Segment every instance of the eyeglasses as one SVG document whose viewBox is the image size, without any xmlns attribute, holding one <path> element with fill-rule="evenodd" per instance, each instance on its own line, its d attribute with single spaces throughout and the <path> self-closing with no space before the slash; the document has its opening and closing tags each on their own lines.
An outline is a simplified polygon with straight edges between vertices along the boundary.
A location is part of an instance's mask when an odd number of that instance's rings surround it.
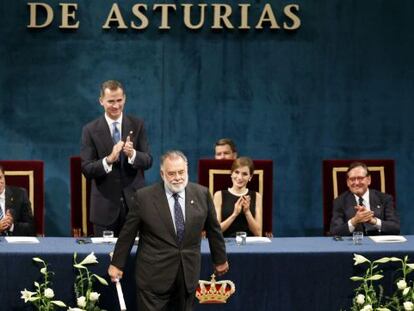
<svg viewBox="0 0 414 311">
<path fill-rule="evenodd" d="M 355 177 L 348 177 L 348 179 L 350 182 L 354 182 L 356 181 L 360 182 L 364 180 L 367 176 L 357 176 Z"/>
</svg>

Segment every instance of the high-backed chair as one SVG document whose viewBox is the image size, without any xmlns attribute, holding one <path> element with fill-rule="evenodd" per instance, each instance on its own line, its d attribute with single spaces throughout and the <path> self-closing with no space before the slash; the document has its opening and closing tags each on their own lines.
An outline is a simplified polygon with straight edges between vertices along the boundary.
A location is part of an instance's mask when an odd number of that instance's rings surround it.
<svg viewBox="0 0 414 311">
<path fill-rule="evenodd" d="M 93 227 L 89 220 L 90 192 L 91 182 L 85 178 L 81 171 L 81 160 L 79 156 L 74 156 L 70 158 L 70 182 L 71 186 L 70 190 L 71 204 L 71 230 L 72 235 L 76 237 L 83 236 L 88 236 L 93 234 Z"/>
<path fill-rule="evenodd" d="M 263 236 L 272 236 L 272 220 L 273 198 L 273 160 L 253 160 L 255 169 L 252 179 L 249 183 L 249 188 L 258 192 L 262 195 L 263 201 Z M 233 160 L 200 159 L 198 165 L 198 183 L 207 187 L 212 195 L 217 191 L 226 189 L 232 186 L 231 176 L 231 168 Z"/>
<path fill-rule="evenodd" d="M 395 177 L 395 164 L 394 160 L 388 159 L 353 159 L 345 160 L 341 159 L 339 160 L 323 160 L 323 216 L 324 234 L 329 235 L 330 222 L 332 217 L 333 201 L 340 194 L 348 189 L 346 182 L 347 178 L 346 172 L 350 164 L 356 161 L 361 162 L 366 164 L 371 174 L 371 183 L 370 188 L 385 192 L 393 196 L 396 202 Z"/>
<path fill-rule="evenodd" d="M 21 187 L 26 189 L 31 205 L 34 218 L 36 235 L 40 236 L 44 236 L 44 207 L 45 203 L 44 182 L 44 162 L 37 160 L 1 160 L 0 164 L 3 167 L 6 180 L 6 185 Z"/>
</svg>

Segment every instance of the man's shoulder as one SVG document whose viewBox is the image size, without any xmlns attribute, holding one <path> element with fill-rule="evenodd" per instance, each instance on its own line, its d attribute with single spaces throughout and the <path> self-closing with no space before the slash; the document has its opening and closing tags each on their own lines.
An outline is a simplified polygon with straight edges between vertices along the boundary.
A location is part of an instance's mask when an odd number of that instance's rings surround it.
<svg viewBox="0 0 414 311">
<path fill-rule="evenodd" d="M 143 119 L 137 116 L 128 114 L 125 114 L 123 117 L 128 120 L 135 123 L 142 123 L 144 122 Z"/>
<path fill-rule="evenodd" d="M 353 195 L 349 190 L 347 190 L 343 192 L 336 198 L 335 197 L 335 201 L 340 201 L 344 200 L 350 196 L 354 196 Z"/>
<path fill-rule="evenodd" d="M 157 182 L 152 184 L 141 188 L 136 191 L 136 194 L 141 196 L 144 195 L 152 194 L 162 192 L 164 191 L 163 185 L 161 182 Z"/>
<path fill-rule="evenodd" d="M 372 195 L 381 198 L 379 199 L 392 198 L 392 196 L 390 194 L 379 191 L 375 189 L 371 189 L 370 187 L 369 192 L 370 190 L 370 195 Z"/>
<path fill-rule="evenodd" d="M 6 188 L 6 193 L 9 193 L 13 195 L 21 195 L 27 192 L 25 188 L 22 187 L 12 186 L 7 185 Z"/>
<path fill-rule="evenodd" d="M 204 186 L 193 182 L 189 182 L 187 186 L 188 189 L 192 190 L 192 191 L 205 193 L 208 192 L 208 188 Z"/>
<path fill-rule="evenodd" d="M 91 128 L 92 126 L 92 128 L 97 126 L 102 123 L 101 122 L 105 121 L 105 119 L 103 115 L 99 117 L 92 120 L 87 123 L 86 123 L 84 127 L 87 128 Z"/>
</svg>

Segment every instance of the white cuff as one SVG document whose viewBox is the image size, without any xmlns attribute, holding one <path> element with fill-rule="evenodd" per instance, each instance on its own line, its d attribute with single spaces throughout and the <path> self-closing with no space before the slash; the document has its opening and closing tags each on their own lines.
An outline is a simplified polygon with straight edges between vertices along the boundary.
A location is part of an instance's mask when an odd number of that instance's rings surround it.
<svg viewBox="0 0 414 311">
<path fill-rule="evenodd" d="M 107 174 L 108 173 L 112 171 L 112 164 L 108 164 L 107 161 L 107 157 L 105 157 L 102 161 L 103 166 Z"/>
</svg>

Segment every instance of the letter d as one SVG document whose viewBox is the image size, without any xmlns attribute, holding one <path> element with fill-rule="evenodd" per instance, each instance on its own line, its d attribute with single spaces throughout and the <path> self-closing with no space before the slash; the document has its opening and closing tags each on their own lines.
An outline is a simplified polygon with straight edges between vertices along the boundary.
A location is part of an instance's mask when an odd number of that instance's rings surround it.
<svg viewBox="0 0 414 311">
<path fill-rule="evenodd" d="M 50 25 L 53 20 L 54 14 L 53 15 L 53 10 L 51 6 L 45 3 L 27 3 L 30 8 L 30 22 L 27 28 L 44 28 Z M 37 21 L 37 8 L 42 8 L 44 9 L 46 14 L 46 18 L 43 24 L 38 24 Z"/>
</svg>

